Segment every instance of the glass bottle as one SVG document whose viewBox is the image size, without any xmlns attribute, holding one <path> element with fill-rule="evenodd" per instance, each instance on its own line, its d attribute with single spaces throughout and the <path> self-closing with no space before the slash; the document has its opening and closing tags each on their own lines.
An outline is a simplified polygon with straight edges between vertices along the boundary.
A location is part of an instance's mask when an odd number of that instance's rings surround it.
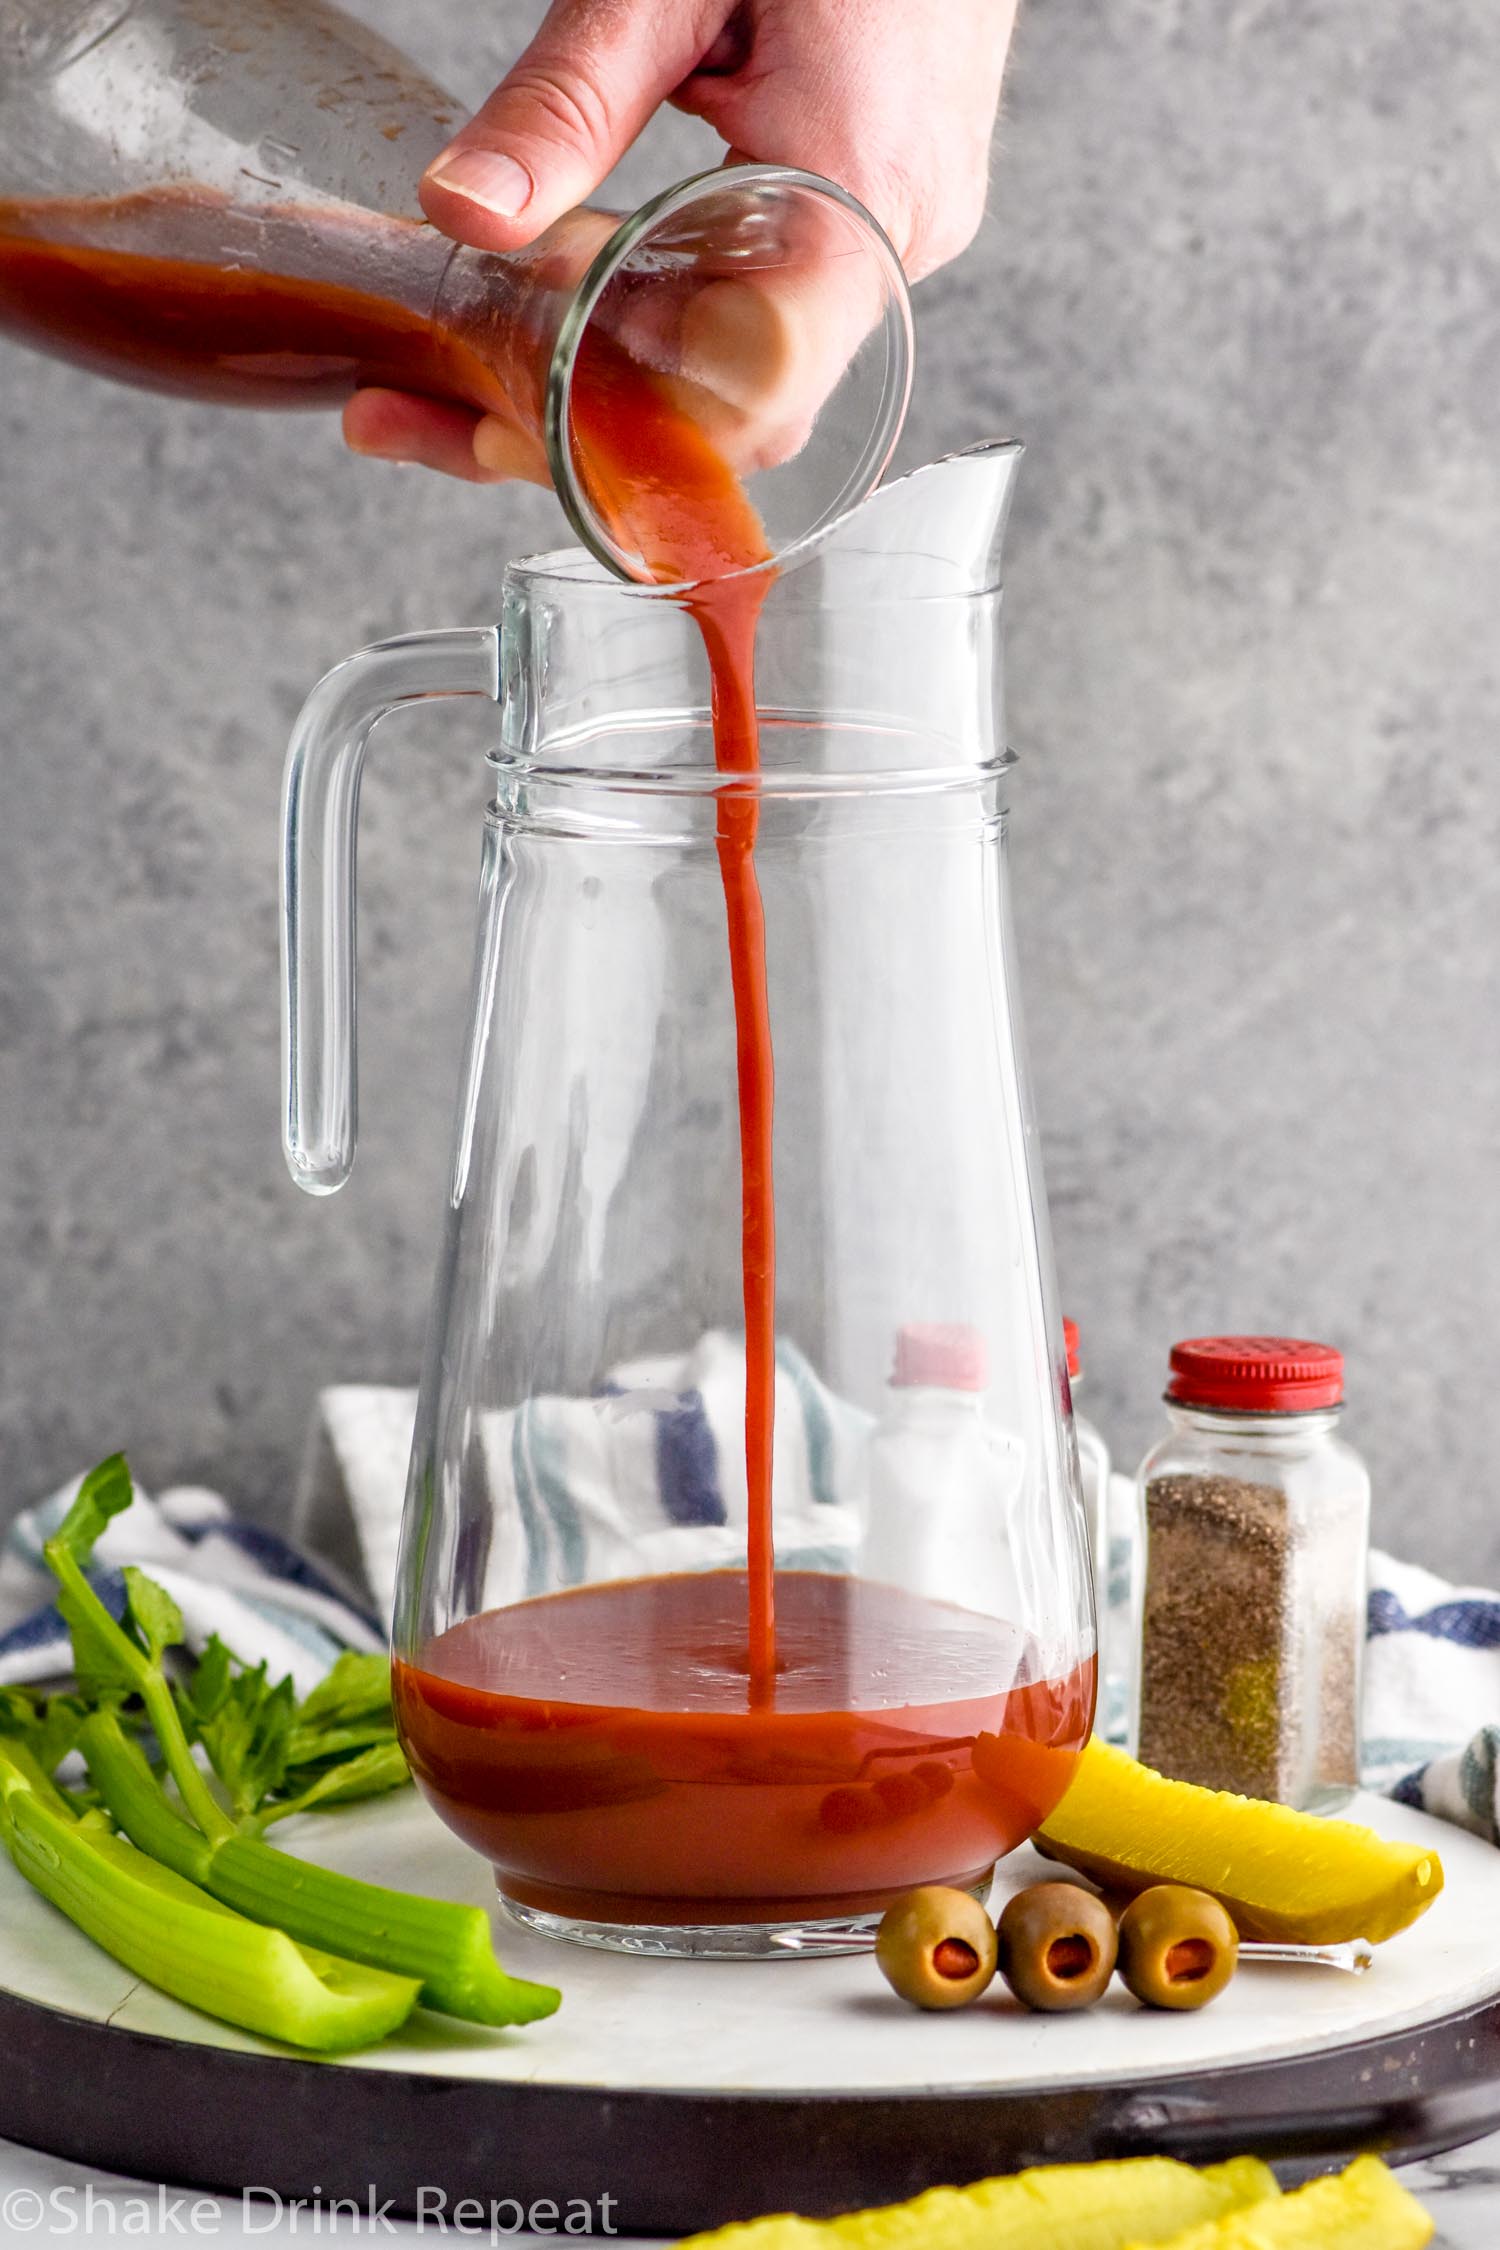
<svg viewBox="0 0 1500 2250">
<path fill-rule="evenodd" d="M 1129 1734 L 1133 1700 L 1133 1675 L 1138 1626 L 1133 1594 L 1134 1558 L 1138 1547 L 1133 1535 L 1133 1506 L 1123 1511 L 1115 1499 L 1108 1446 L 1094 1422 L 1077 1409 L 1077 1393 L 1083 1378 L 1078 1322 L 1065 1316 L 1063 1324 L 1066 1359 L 1074 1406 L 1074 1424 L 1093 1562 L 1096 1613 L 1099 1641 L 1099 1691 L 1095 1730 L 1110 1741 L 1124 1744 Z"/>
<path fill-rule="evenodd" d="M 1141 1760 L 1174 1778 L 1321 1812 L 1341 1807 L 1360 1784 L 1360 1675 L 1362 1671 L 1371 1482 L 1363 1463 L 1338 1433 L 1343 1397 L 1343 1356 L 1328 1345 L 1287 1338 L 1230 1336 L 1187 1340 L 1172 1347 L 1167 1395 L 1168 1432 L 1146 1456 L 1137 1478 L 1144 1550 L 1144 1591 L 1136 1737 Z"/>
<path fill-rule="evenodd" d="M 588 208 L 567 214 L 526 250 L 501 256 L 456 246 L 422 218 L 415 186 L 460 122 L 460 107 L 391 45 L 324 0 L 0 0 L 0 330 L 116 379 L 222 404 L 326 407 L 371 384 L 422 392 L 501 416 L 533 454 L 538 481 L 551 476 L 578 535 L 616 571 L 641 578 L 693 574 L 645 553 L 610 451 L 623 410 L 639 429 L 653 401 L 696 430 L 745 482 L 771 555 L 787 550 L 869 492 L 894 447 L 910 387 L 910 314 L 899 260 L 869 213 L 834 184 L 784 166 L 727 167 L 667 190 L 628 220 Z"/>
<path fill-rule="evenodd" d="M 1016 1607 L 1009 1518 L 1024 1472 L 1024 1447 L 1013 1434 L 997 1426 L 986 1411 L 987 1357 L 984 1335 L 970 1326 L 915 1322 L 899 1329 L 885 1407 L 870 1444 L 869 1498 L 860 1562 L 864 1576 L 943 1599 L 961 1582 L 975 1603 L 1005 1615 Z"/>
</svg>

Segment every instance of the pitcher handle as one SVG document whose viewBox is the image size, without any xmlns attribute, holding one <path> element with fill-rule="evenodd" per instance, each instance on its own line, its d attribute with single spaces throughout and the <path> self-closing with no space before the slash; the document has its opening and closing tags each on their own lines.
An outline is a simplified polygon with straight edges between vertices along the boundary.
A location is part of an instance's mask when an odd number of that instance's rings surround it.
<svg viewBox="0 0 1500 2250">
<path fill-rule="evenodd" d="M 296 1185 L 317 1196 L 342 1187 L 353 1165 L 357 1135 L 356 940 L 356 839 L 359 793 L 367 747 L 375 725 L 400 705 L 453 694 L 499 698 L 499 628 L 493 625 L 403 635 L 374 645 L 337 664 L 315 687 L 301 709 L 289 743 L 282 798 L 283 1139 L 287 1161 Z"/>
</svg>

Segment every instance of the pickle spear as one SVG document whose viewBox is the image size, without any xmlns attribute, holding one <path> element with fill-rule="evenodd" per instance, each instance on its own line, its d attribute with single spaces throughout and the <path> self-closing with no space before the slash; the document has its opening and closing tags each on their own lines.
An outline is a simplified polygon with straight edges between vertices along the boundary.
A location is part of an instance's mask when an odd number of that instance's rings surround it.
<svg viewBox="0 0 1500 2250">
<path fill-rule="evenodd" d="M 1387 1841 L 1365 1827 L 1164 1778 L 1096 1737 L 1087 1743 L 1068 1791 L 1034 1838 L 1039 1849 L 1111 1891 L 1132 1894 L 1166 1883 L 1208 1891 L 1225 1905 L 1243 1938 L 1322 1946 L 1360 1938 L 1379 1944 L 1409 1926 L 1429 1907 L 1444 1887 L 1441 1860 L 1428 1848 Z"/>
</svg>

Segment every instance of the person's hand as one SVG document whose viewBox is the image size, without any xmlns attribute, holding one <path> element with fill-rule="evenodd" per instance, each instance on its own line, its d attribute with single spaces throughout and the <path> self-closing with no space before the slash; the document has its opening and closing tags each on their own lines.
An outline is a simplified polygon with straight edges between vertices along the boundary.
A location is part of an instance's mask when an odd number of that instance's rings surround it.
<svg viewBox="0 0 1500 2250">
<path fill-rule="evenodd" d="M 421 181 L 421 203 L 429 218 L 457 241 L 497 252 L 522 248 L 595 190 L 664 101 L 708 121 L 738 159 L 790 164 L 824 174 L 857 195 L 886 227 L 913 281 L 955 256 L 973 238 L 984 209 L 990 143 L 1016 0 L 683 0 L 555 0 L 534 42 Z M 504 418 L 397 392 L 371 389 L 357 393 L 345 410 L 345 438 L 356 452 L 424 464 L 476 482 L 519 476 L 546 482 L 545 463 L 535 439 Z"/>
</svg>

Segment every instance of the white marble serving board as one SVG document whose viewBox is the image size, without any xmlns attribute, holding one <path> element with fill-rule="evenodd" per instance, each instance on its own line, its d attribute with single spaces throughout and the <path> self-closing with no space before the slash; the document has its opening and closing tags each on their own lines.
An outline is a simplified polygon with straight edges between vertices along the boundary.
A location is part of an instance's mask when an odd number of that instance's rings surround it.
<svg viewBox="0 0 1500 2250">
<path fill-rule="evenodd" d="M 565 1999 L 557 2016 L 519 2032 L 489 2032 L 421 2011 L 381 2047 L 324 2067 L 408 2071 L 562 2086 L 737 2092 L 880 2092 L 1105 2084 L 1291 2057 L 1403 2030 L 1500 1994 L 1500 1853 L 1478 1838 L 1380 1798 L 1366 1797 L 1350 1813 L 1385 1835 L 1436 1849 L 1446 1869 L 1446 1890 L 1418 1924 L 1382 1948 L 1365 1976 L 1311 1968 L 1246 1967 L 1215 2004 L 1198 2013 L 1160 2014 L 1140 2009 L 1117 1983 L 1097 2007 L 1067 2018 L 1032 2015 L 1013 2003 L 1000 1984 L 967 2011 L 925 2016 L 890 1995 L 870 1958 L 689 1963 L 625 1957 L 546 1941 L 495 1915 L 498 1952 L 511 1971 L 560 1985 Z M 49 1907 L 0 1854 L 0 1987 L 63 2012 L 143 2033 L 264 2053 L 286 2052 L 196 2013 L 134 1979 Z M 493 1905 L 488 1869 L 450 1836 L 412 1790 L 366 1806 L 286 1824 L 278 1839 L 307 1856 L 387 1884 Z M 996 1897 L 1053 1870 L 1026 1849 L 1003 1864 Z"/>
</svg>

